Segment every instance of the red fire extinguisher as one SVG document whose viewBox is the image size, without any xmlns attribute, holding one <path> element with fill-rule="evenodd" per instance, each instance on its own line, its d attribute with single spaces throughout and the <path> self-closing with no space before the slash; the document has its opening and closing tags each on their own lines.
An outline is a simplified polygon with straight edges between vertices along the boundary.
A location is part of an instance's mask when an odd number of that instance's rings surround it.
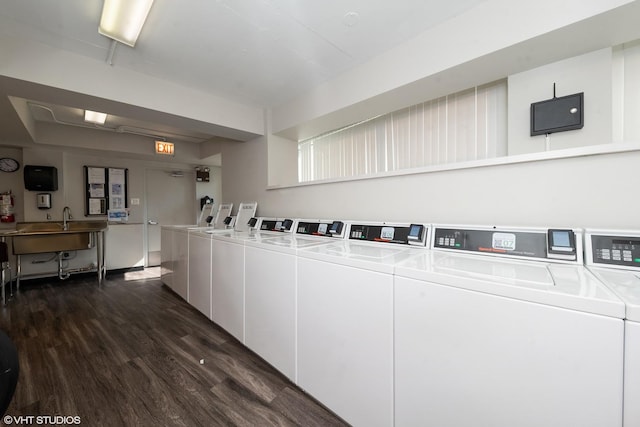
<svg viewBox="0 0 640 427">
<path fill-rule="evenodd" d="M 15 222 L 14 203 L 14 198 L 11 191 L 0 193 L 0 222 L 6 223 Z"/>
</svg>

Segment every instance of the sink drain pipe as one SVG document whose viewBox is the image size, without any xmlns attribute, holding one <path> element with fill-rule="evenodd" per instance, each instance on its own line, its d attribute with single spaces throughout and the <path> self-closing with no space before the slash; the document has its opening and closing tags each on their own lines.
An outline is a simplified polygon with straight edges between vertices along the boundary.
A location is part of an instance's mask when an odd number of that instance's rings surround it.
<svg viewBox="0 0 640 427">
<path fill-rule="evenodd" d="M 61 280 L 65 280 L 69 278 L 73 273 L 87 272 L 95 270 L 95 265 L 91 265 L 87 267 L 76 268 L 72 269 L 64 269 L 63 264 L 64 252 L 58 252 L 58 278 Z"/>
</svg>

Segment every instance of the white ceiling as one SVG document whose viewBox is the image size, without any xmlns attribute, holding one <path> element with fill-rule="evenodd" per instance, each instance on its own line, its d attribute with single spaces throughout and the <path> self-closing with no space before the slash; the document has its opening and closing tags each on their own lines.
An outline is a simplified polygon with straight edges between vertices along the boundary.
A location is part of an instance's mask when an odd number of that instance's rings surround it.
<svg viewBox="0 0 640 427">
<path fill-rule="evenodd" d="M 438 24 L 478 4 L 484 0 L 334 0 L 155 0 L 135 48 L 118 44 L 111 65 L 142 73 L 231 100 L 255 106 L 270 107 L 282 104 Z M 111 41 L 97 32 L 103 0 L 2 0 L 0 7 L 0 35 L 33 41 L 102 61 L 107 61 Z M 111 127 L 126 126 L 148 129 L 159 135 L 185 135 L 183 140 L 195 142 L 215 137 L 215 132 L 195 132 L 177 127 L 162 127 L 162 118 L 134 121 L 123 116 L 113 115 L 106 125 Z M 25 99 L 35 120 L 54 121 L 54 114 L 60 122 L 80 122 L 78 109 L 63 109 L 64 104 L 38 99 L 37 91 L 32 90 Z"/>
</svg>

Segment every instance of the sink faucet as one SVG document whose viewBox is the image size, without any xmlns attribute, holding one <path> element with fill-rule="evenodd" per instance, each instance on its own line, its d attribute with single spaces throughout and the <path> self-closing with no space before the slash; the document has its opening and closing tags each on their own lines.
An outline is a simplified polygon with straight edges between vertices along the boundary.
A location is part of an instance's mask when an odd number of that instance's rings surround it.
<svg viewBox="0 0 640 427">
<path fill-rule="evenodd" d="M 63 209 L 63 228 L 64 230 L 68 230 L 68 221 L 73 218 L 72 217 L 70 209 L 67 205 Z"/>
</svg>

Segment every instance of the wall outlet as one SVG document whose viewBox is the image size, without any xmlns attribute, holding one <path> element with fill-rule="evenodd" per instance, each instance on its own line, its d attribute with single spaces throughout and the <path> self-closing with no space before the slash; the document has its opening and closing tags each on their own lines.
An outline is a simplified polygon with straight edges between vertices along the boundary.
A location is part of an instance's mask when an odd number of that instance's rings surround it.
<svg viewBox="0 0 640 427">
<path fill-rule="evenodd" d="M 140 199 L 138 198 L 132 198 L 131 201 L 131 205 L 140 205 Z"/>
</svg>

